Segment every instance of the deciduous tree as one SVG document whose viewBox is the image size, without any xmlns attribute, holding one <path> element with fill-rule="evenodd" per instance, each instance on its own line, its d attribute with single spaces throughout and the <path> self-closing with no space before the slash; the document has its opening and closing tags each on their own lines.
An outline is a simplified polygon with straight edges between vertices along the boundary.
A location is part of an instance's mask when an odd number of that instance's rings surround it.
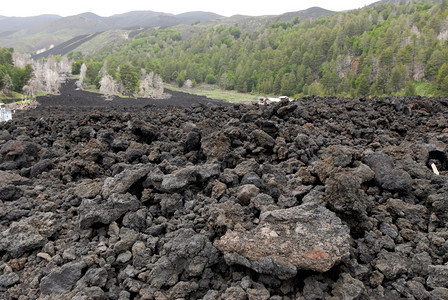
<svg viewBox="0 0 448 300">
<path fill-rule="evenodd" d="M 133 97 L 138 90 L 139 85 L 139 81 L 137 72 L 134 71 L 130 65 L 124 65 L 124 66 L 120 68 L 120 78 L 121 82 L 122 94 L 129 97 Z"/>
<path fill-rule="evenodd" d="M 100 83 L 100 92 L 104 94 L 106 99 L 111 100 L 112 100 L 114 96 L 118 94 L 118 86 L 117 84 L 111 75 L 107 74 L 105 74 L 101 79 L 99 85 Z"/>
</svg>

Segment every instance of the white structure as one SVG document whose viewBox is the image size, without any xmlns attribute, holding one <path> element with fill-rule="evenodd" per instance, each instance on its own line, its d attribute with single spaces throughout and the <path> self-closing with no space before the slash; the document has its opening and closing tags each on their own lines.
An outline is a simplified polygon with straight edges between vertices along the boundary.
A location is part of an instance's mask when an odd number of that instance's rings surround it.
<svg viewBox="0 0 448 300">
<path fill-rule="evenodd" d="M 0 103 L 0 122 L 4 122 L 8 121 L 12 119 L 12 112 L 8 109 L 5 108 L 3 103 Z"/>
</svg>

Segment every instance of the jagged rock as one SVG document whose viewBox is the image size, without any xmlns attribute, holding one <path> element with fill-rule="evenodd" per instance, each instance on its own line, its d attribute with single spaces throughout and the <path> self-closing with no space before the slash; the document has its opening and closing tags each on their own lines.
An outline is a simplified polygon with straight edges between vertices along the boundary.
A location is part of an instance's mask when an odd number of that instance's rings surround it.
<svg viewBox="0 0 448 300">
<path fill-rule="evenodd" d="M 272 148 L 275 144 L 275 139 L 270 136 L 269 134 L 262 130 L 256 129 L 251 134 L 252 138 L 254 139 L 258 146 L 265 148 Z"/>
<path fill-rule="evenodd" d="M 106 294 L 101 288 L 97 287 L 93 286 L 95 287 L 89 287 L 83 288 L 83 290 L 78 292 L 72 297 L 73 294 L 69 293 L 70 296 L 72 300 L 88 300 L 92 299 L 99 300 L 107 300 L 108 298 Z"/>
<path fill-rule="evenodd" d="M 114 193 L 104 200 L 102 197 L 98 196 L 93 199 L 84 199 L 78 209 L 79 223 L 80 228 L 84 229 L 88 228 L 97 223 L 107 225 L 116 220 L 129 211 L 136 211 L 140 206 L 140 202 L 134 195 L 128 194 L 119 194 Z"/>
<path fill-rule="evenodd" d="M 360 299 L 365 289 L 364 284 L 360 280 L 353 278 L 350 274 L 344 273 L 340 275 L 338 281 L 334 284 L 333 288 L 333 295 L 341 299 L 353 300 Z"/>
<path fill-rule="evenodd" d="M 169 293 L 170 297 L 168 298 L 172 299 L 176 299 L 185 298 L 191 293 L 195 291 L 199 288 L 199 285 L 195 282 L 187 282 L 181 281 L 171 288 Z"/>
<path fill-rule="evenodd" d="M 6 201 L 10 201 L 15 200 L 19 198 L 23 195 L 23 190 L 19 187 L 22 185 L 31 185 L 33 182 L 29 179 L 21 176 L 17 174 L 9 173 L 4 171 L 0 171 L 0 200 Z"/>
<path fill-rule="evenodd" d="M 40 284 L 40 290 L 42 294 L 47 295 L 56 295 L 61 296 L 71 291 L 77 281 L 81 278 L 82 274 L 82 269 L 87 266 L 82 262 L 75 262 L 66 264 L 61 267 L 56 269 L 46 276 L 41 279 Z"/>
<path fill-rule="evenodd" d="M 434 290 L 430 292 L 430 300 L 448 300 L 448 289 L 446 288 L 435 288 Z"/>
<path fill-rule="evenodd" d="M 396 169 L 393 162 L 392 158 L 385 154 L 376 152 L 374 153 L 370 153 L 366 158 L 366 163 L 375 173 L 375 180 L 381 188 L 391 191 L 395 191 L 408 192 L 412 185 L 412 179 L 410 175 L 405 171 L 400 169 Z"/>
<path fill-rule="evenodd" d="M 245 291 L 240 287 L 230 287 L 225 290 L 225 292 L 221 295 L 221 299 L 224 300 L 245 300 L 247 297 L 247 295 Z"/>
<path fill-rule="evenodd" d="M 252 198 L 256 197 L 259 193 L 259 188 L 252 184 L 247 184 L 240 187 L 238 192 L 237 197 L 239 201 L 242 205 L 248 205 L 250 202 Z"/>
<path fill-rule="evenodd" d="M 158 194 L 154 196 L 155 201 L 159 202 L 161 207 L 161 211 L 164 216 L 168 216 L 173 214 L 178 210 L 182 209 L 183 205 L 184 205 L 182 196 L 179 194 Z"/>
<path fill-rule="evenodd" d="M 100 288 L 105 286 L 107 281 L 107 270 L 104 268 L 90 268 L 85 274 L 83 278 L 82 279 L 86 284 L 88 286 L 95 286 L 100 287 Z"/>
<path fill-rule="evenodd" d="M 367 196 L 361 186 L 362 183 L 373 179 L 374 174 L 366 165 L 362 165 L 357 168 L 352 170 L 346 170 L 330 175 L 330 177 L 326 179 L 325 192 L 326 197 L 330 205 L 336 212 L 349 215 L 364 216 L 367 210 L 372 204 Z"/>
<path fill-rule="evenodd" d="M 217 199 L 219 199 L 225 192 L 227 188 L 226 184 L 223 183 L 218 180 L 216 180 L 212 190 L 212 198 Z"/>
<path fill-rule="evenodd" d="M 374 263 L 375 267 L 383 274 L 384 274 L 387 279 L 391 280 L 404 273 L 406 273 L 409 267 L 410 263 L 407 257 L 404 256 L 400 253 L 395 252 L 381 251 L 379 255 L 378 254 L 378 259 Z"/>
<path fill-rule="evenodd" d="M 270 299 L 270 295 L 269 291 L 265 288 L 259 288 L 257 289 L 248 289 L 246 292 L 249 300 L 268 300 Z"/>
<path fill-rule="evenodd" d="M 218 291 L 213 290 L 209 290 L 205 296 L 204 296 L 202 300 L 214 300 L 219 298 L 219 294 L 220 295 Z"/>
<path fill-rule="evenodd" d="M 217 204 L 207 208 L 206 212 L 207 222 L 208 226 L 214 230 L 218 230 L 223 227 L 226 228 L 233 229 L 236 225 L 244 223 L 243 207 L 239 204 L 231 201 L 226 202 Z"/>
<path fill-rule="evenodd" d="M 121 253 L 120 253 L 117 257 L 116 261 L 123 264 L 131 260 L 132 256 L 132 253 L 130 251 L 126 251 Z"/>
<path fill-rule="evenodd" d="M 144 151 L 140 149 L 128 149 L 126 152 L 126 157 L 127 161 L 131 163 L 137 160 L 143 156 L 144 155 Z"/>
<path fill-rule="evenodd" d="M 428 268 L 429 276 L 426 283 L 429 287 L 434 289 L 439 287 L 444 288 L 448 288 L 448 281 L 446 280 L 448 277 L 448 266 L 446 265 L 430 265 Z"/>
<path fill-rule="evenodd" d="M 72 91 L 71 97 L 66 95 L 37 98 L 42 103 L 35 109 L 16 112 L 13 121 L 0 123 L 0 171 L 0 193 L 0 299 L 176 299 L 299 299 L 448 299 L 445 269 L 448 247 L 447 155 L 447 100 L 421 97 L 397 99 L 393 97 L 348 99 L 312 97 L 263 106 L 237 104 L 225 107 L 211 105 L 159 108 L 172 100 L 132 99 L 94 102 L 102 109 L 76 106 L 78 100 L 85 104 L 94 94 L 73 95 L 82 91 Z M 434 174 L 429 163 L 435 163 L 441 175 Z M 182 103 L 190 103 L 190 95 L 182 95 Z M 226 243 L 221 252 L 212 245 Z M 412 108 L 412 114 L 403 113 L 403 107 Z M 72 266 L 81 260 L 85 266 Z M 44 104 L 53 103 L 56 108 Z"/>
<path fill-rule="evenodd" d="M 13 160 L 24 153 L 24 148 L 21 142 L 16 140 L 10 140 L 4 144 L 1 148 L 0 151 L 0 155 L 2 155 L 2 161 L 9 161 Z"/>
<path fill-rule="evenodd" d="M 423 230 L 423 231 L 427 230 L 427 226 L 428 212 L 427 208 L 421 205 L 417 205 L 409 204 L 401 200 L 397 199 L 389 199 L 386 204 L 387 209 L 393 216 L 407 219 L 419 230 Z"/>
<path fill-rule="evenodd" d="M 25 177 L 23 177 L 17 174 L 11 173 L 4 171 L 0 171 L 0 183 L 2 186 L 11 184 L 12 185 L 32 185 L 33 181 Z"/>
<path fill-rule="evenodd" d="M 146 243 L 140 242 L 142 241 L 138 241 L 132 246 L 132 250 L 133 266 L 136 268 L 141 268 L 145 267 L 148 262 L 151 261 L 151 257 L 152 253 L 151 249 L 147 248 L 145 244 Z"/>
<path fill-rule="evenodd" d="M 0 133 L 0 141 L 10 141 L 8 140 L 12 139 L 12 137 L 10 133 L 6 130 L 2 130 Z"/>
<path fill-rule="evenodd" d="M 11 273 L 0 275 L 0 286 L 2 287 L 6 287 L 6 288 L 14 285 L 20 281 L 20 278 L 18 274 L 14 272 Z"/>
<path fill-rule="evenodd" d="M 424 285 L 420 282 L 412 280 L 407 282 L 407 285 L 409 289 L 410 294 L 416 298 L 417 299 L 429 299 L 430 297 L 430 293 L 427 291 L 426 290 Z"/>
<path fill-rule="evenodd" d="M 83 148 L 80 152 L 80 156 L 85 160 L 94 162 L 95 161 L 104 153 L 105 148 L 102 143 L 98 140 L 93 138 L 89 140 L 89 141 Z"/>
<path fill-rule="evenodd" d="M 183 274 L 186 278 L 198 276 L 203 272 L 205 268 L 210 266 L 217 262 L 218 256 L 218 252 L 204 235 L 198 234 L 190 229 L 181 229 L 169 235 L 169 240 L 163 247 L 164 254 L 155 264 L 149 275 L 149 283 L 154 289 L 159 289 L 163 286 L 174 286 L 178 281 L 179 274 Z"/>
<path fill-rule="evenodd" d="M 259 164 L 253 159 L 248 159 L 250 160 L 246 160 L 238 164 L 233 170 L 234 173 L 239 176 L 243 176 L 248 173 L 252 172 L 256 172 L 259 168 Z"/>
<path fill-rule="evenodd" d="M 13 222 L 8 229 L 0 233 L 0 250 L 7 251 L 11 254 L 12 257 L 19 257 L 26 252 L 39 248 L 43 247 L 48 240 L 40 233 L 38 229 L 37 224 L 33 224 L 34 219 L 31 217 L 29 218 L 20 220 L 19 222 Z"/>
<path fill-rule="evenodd" d="M 214 133 L 204 137 L 203 135 L 201 142 L 201 149 L 205 156 L 210 160 L 215 159 L 221 161 L 224 157 L 230 150 L 230 146 L 231 142 L 229 138 L 222 132 L 217 132 L 219 133 Z"/>
<path fill-rule="evenodd" d="M 30 174 L 30 176 L 31 178 L 36 177 L 45 171 L 46 171 L 50 170 L 54 168 L 54 165 L 52 161 L 48 159 L 45 159 L 40 161 L 31 167 Z"/>
<path fill-rule="evenodd" d="M 201 136 L 198 132 L 194 131 L 190 131 L 186 136 L 184 141 L 185 145 L 185 151 L 188 152 L 195 150 L 199 150 L 201 145 Z"/>
<path fill-rule="evenodd" d="M 324 299 L 325 297 L 325 292 L 329 285 L 321 281 L 323 279 L 318 276 L 310 276 L 306 278 L 305 278 L 304 282 L 303 293 L 303 297 L 307 300 L 311 300 Z"/>
<path fill-rule="evenodd" d="M 118 193 L 124 193 L 128 192 L 131 187 L 137 182 L 141 180 L 144 181 L 145 177 L 154 167 L 150 164 L 148 165 L 139 164 L 130 166 L 115 176 L 106 178 L 103 185 L 102 190 L 103 197 L 108 198 L 111 194 Z"/>
<path fill-rule="evenodd" d="M 162 191 L 172 192 L 184 188 L 188 185 L 198 182 L 204 182 L 211 178 L 211 177 L 218 176 L 220 170 L 219 165 L 215 164 L 206 164 L 206 165 L 186 167 L 186 168 L 173 172 L 172 174 L 164 175 L 162 180 L 161 187 Z"/>
<path fill-rule="evenodd" d="M 325 149 L 321 156 L 321 160 L 316 162 L 314 168 L 320 180 L 325 183 L 327 178 L 333 173 L 338 171 L 342 168 L 348 167 L 352 162 L 354 155 L 353 150 L 345 146 L 333 145 Z"/>
<path fill-rule="evenodd" d="M 347 257 L 349 252 L 349 236 L 348 229 L 335 214 L 320 206 L 307 205 L 288 209 L 265 212 L 260 216 L 260 224 L 253 231 L 229 231 L 219 240 L 214 243 L 217 248 L 225 253 L 226 263 L 231 264 L 242 264 L 262 274 L 270 274 L 285 279 L 295 276 L 298 270 L 311 270 L 321 272 L 325 272 Z"/>
<path fill-rule="evenodd" d="M 73 191 L 76 196 L 81 199 L 92 198 L 94 198 L 101 193 L 103 182 L 102 180 L 96 180 L 86 179 L 77 184 Z"/>
<path fill-rule="evenodd" d="M 241 181 L 241 185 L 252 184 L 256 186 L 257 188 L 261 188 L 262 184 L 261 182 L 261 178 L 254 172 L 250 172 L 246 174 L 243 177 Z"/>
</svg>

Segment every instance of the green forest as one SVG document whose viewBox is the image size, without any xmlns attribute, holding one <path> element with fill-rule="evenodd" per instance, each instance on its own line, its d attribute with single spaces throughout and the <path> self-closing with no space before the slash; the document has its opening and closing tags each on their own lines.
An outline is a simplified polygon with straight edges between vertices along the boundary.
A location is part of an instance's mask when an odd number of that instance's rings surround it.
<svg viewBox="0 0 448 300">
<path fill-rule="evenodd" d="M 119 67 L 127 64 L 137 75 L 142 69 L 160 74 L 165 82 L 176 82 L 180 87 L 188 79 L 195 84 L 207 83 L 219 85 L 223 89 L 249 93 L 295 96 L 312 95 L 332 95 L 349 97 L 371 95 L 424 95 L 439 96 L 448 95 L 448 19 L 447 0 L 438 3 L 427 1 L 412 1 L 404 6 L 387 3 L 342 13 L 336 13 L 326 18 L 302 21 L 295 19 L 290 22 L 279 21 L 265 25 L 254 31 L 246 32 L 235 26 L 212 26 L 188 35 L 172 28 L 154 30 L 150 33 L 145 32 L 107 51 L 88 59 L 87 65 L 92 82 L 105 61 L 110 74 L 117 79 Z M 79 53 L 71 53 L 72 57 L 79 57 Z"/>
<path fill-rule="evenodd" d="M 23 68 L 18 67 L 14 66 L 13 57 L 13 49 L 7 48 L 0 48 L 0 97 L 2 93 L 3 94 L 9 94 L 13 92 L 17 92 L 19 93 L 23 91 L 23 88 L 32 77 L 33 75 L 33 69 L 31 65 L 27 65 Z"/>
</svg>

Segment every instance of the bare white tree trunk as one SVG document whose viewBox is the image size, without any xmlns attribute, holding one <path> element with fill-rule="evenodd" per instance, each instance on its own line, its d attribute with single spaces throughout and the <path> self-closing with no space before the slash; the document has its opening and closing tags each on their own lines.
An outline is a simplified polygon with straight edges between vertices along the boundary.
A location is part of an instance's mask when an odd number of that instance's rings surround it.
<svg viewBox="0 0 448 300">
<path fill-rule="evenodd" d="M 64 56 L 59 64 L 59 71 L 62 73 L 70 74 L 72 71 L 72 67 L 71 63 L 66 56 Z"/>
<path fill-rule="evenodd" d="M 51 56 L 47 61 L 48 62 L 43 63 L 39 61 L 33 63 L 34 75 L 27 83 L 27 94 L 34 98 L 37 93 L 42 92 L 46 92 L 52 94 L 58 94 L 61 83 L 59 73 L 59 66 Z"/>
<path fill-rule="evenodd" d="M 60 85 L 59 74 L 57 71 L 51 69 L 47 69 L 46 72 L 45 82 L 46 84 L 46 92 L 47 92 L 51 94 L 58 94 Z"/>
<path fill-rule="evenodd" d="M 139 94 L 143 97 L 147 98 L 151 97 L 153 90 L 153 72 L 151 72 L 147 74 L 146 75 L 141 81 L 140 79 L 140 85 Z"/>
<path fill-rule="evenodd" d="M 20 68 L 25 68 L 25 66 L 32 63 L 31 55 L 29 54 L 21 54 L 23 53 L 14 52 L 12 56 L 13 58 L 14 65 Z"/>
<path fill-rule="evenodd" d="M 84 80 L 86 76 L 87 66 L 83 63 L 80 70 L 80 77 L 76 84 L 79 89 L 83 90 L 84 86 Z"/>
<path fill-rule="evenodd" d="M 113 96 L 117 95 L 118 93 L 118 86 L 113 77 L 107 74 L 101 78 L 100 83 L 100 92 L 104 94 L 106 99 L 108 100 L 112 100 Z"/>
<path fill-rule="evenodd" d="M 163 84 L 163 80 L 162 79 L 158 74 L 153 74 L 155 73 L 151 72 L 147 74 L 146 74 L 144 78 L 140 80 L 140 88 L 139 93 L 142 97 L 149 98 L 161 98 L 164 92 Z"/>
<path fill-rule="evenodd" d="M 164 92 L 163 81 L 160 75 L 156 74 L 154 77 L 153 81 L 154 93 L 153 98 L 158 98 L 162 96 Z"/>
</svg>

